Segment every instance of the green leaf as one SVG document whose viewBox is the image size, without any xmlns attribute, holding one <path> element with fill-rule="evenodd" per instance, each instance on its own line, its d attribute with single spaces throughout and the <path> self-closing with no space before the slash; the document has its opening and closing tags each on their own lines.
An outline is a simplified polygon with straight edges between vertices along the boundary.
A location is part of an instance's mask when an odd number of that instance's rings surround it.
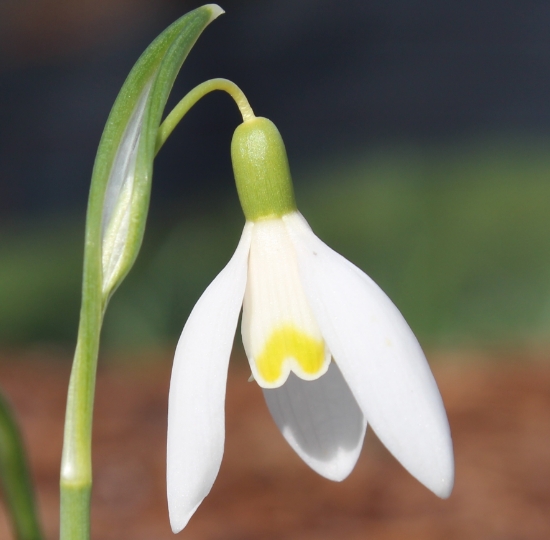
<svg viewBox="0 0 550 540">
<path fill-rule="evenodd" d="M 17 540 L 40 540 L 42 536 L 36 511 L 34 495 L 22 439 L 14 416 L 9 405 L 0 392 L 0 484 L 5 502 Z"/>
<path fill-rule="evenodd" d="M 199 8 L 183 16 L 164 31 L 143 53 L 128 76 L 113 106 L 100 142 L 93 173 L 88 210 L 87 221 L 84 288 L 91 287 L 102 290 L 102 308 L 104 309 L 109 298 L 131 268 L 141 245 L 149 203 L 156 139 L 164 108 L 175 79 L 184 60 L 205 27 L 224 11 L 218 6 L 211 4 Z"/>
</svg>

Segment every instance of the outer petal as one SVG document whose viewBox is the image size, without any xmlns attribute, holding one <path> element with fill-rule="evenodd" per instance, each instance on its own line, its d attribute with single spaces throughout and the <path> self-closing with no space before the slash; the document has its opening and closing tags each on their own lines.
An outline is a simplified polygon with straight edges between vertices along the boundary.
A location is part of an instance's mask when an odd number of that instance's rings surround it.
<svg viewBox="0 0 550 540">
<path fill-rule="evenodd" d="M 327 246 L 315 236 L 301 215 L 295 213 L 285 217 L 298 257 L 303 285 L 326 342 L 369 423 L 380 439 L 409 472 L 440 497 L 448 497 L 453 487 L 454 471 L 452 443 L 447 418 L 439 391 L 424 355 L 414 335 L 398 310 L 378 286 L 360 270 Z"/>
<path fill-rule="evenodd" d="M 229 263 L 205 291 L 195 306 L 184 328 L 176 350 L 169 393 L 167 458 L 167 489 L 170 520 L 173 531 L 178 533 L 187 523 L 212 486 L 220 467 L 225 437 L 224 414 L 227 368 L 246 284 L 247 266 L 252 224 L 247 223 L 236 251 Z"/>
<path fill-rule="evenodd" d="M 304 381 L 292 373 L 284 385 L 278 388 L 263 390 L 268 407 L 276 423 L 289 444 L 308 465 L 319 474 L 331 480 L 340 481 L 347 477 L 357 462 L 362 446 L 366 428 L 366 421 L 357 403 L 336 364 L 332 362 L 326 374 L 314 381 Z"/>
</svg>

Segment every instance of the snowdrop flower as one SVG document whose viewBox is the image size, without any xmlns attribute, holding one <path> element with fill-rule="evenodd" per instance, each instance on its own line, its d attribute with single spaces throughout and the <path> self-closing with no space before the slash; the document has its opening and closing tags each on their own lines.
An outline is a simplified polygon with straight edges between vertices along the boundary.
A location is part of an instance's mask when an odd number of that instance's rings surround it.
<svg viewBox="0 0 550 540">
<path fill-rule="evenodd" d="M 243 311 L 241 329 L 243 343 L 255 381 L 261 386 L 269 409 L 279 429 L 293 449 L 312 469 L 330 480 L 341 481 L 352 471 L 360 453 L 368 422 L 381 441 L 412 475 L 443 499 L 449 496 L 453 486 L 454 470 L 452 443 L 444 406 L 432 374 L 418 342 L 397 308 L 368 276 L 317 238 L 296 208 L 284 144 L 276 127 L 266 118 L 253 118 L 237 127 L 232 144 L 233 168 L 246 223 L 235 254 L 197 302 L 184 328 L 176 350 L 169 396 L 167 467 L 169 513 L 173 532 L 181 531 L 210 490 L 221 466 L 224 442 L 224 408 L 228 363 L 241 307 Z"/>
</svg>

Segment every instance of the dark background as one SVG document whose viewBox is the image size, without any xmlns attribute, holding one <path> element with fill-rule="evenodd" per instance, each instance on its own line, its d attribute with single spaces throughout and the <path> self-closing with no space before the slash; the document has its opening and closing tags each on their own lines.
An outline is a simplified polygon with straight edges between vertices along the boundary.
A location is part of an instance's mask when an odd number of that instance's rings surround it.
<svg viewBox="0 0 550 540">
<path fill-rule="evenodd" d="M 228 11 L 207 29 L 186 63 L 172 95 L 177 99 L 199 82 L 211 77 L 229 77 L 244 89 L 257 113 L 273 119 L 283 133 L 292 162 L 304 165 L 331 154 L 360 150 L 379 141 L 439 140 L 493 132 L 523 132 L 547 135 L 550 130 L 550 4 L 545 1 L 377 1 L 280 0 L 227 2 L 222 6 Z M 96 147 L 108 112 L 126 75 L 147 44 L 174 19 L 200 2 L 129 0 L 71 2 L 4 0 L 0 12 L 0 208 L 3 218 L 21 213 L 83 209 Z M 191 113 L 158 160 L 155 205 L 196 192 L 232 189 L 228 144 L 239 115 L 225 95 L 212 95 Z"/>
</svg>

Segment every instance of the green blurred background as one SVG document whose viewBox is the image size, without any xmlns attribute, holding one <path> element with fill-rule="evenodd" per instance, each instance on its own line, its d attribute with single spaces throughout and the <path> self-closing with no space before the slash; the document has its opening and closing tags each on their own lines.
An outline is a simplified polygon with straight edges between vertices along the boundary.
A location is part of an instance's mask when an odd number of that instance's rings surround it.
<svg viewBox="0 0 550 540">
<path fill-rule="evenodd" d="M 453 7 L 431 2 L 294 2 L 224 2 L 227 14 L 208 28 L 183 68 L 173 100 L 199 82 L 213 76 L 229 77 L 243 87 L 258 114 L 268 116 L 279 126 L 288 148 L 300 209 L 322 239 L 367 272 L 393 299 L 423 343 L 430 347 L 545 347 L 550 340 L 550 42 L 550 11 L 545 2 L 465 2 Z M 135 59 L 153 37 L 175 18 L 199 3 L 179 1 L 53 2 L 3 2 L 0 15 L 0 347 L 50 343 L 73 344 L 78 320 L 83 231 L 86 197 L 94 154 L 110 105 Z M 148 230 L 138 262 L 111 302 L 104 327 L 104 344 L 118 349 L 173 345 L 196 299 L 229 258 L 238 241 L 243 219 L 232 183 L 228 144 L 238 121 L 237 111 L 225 96 L 211 96 L 189 114 L 157 160 Z"/>
</svg>

